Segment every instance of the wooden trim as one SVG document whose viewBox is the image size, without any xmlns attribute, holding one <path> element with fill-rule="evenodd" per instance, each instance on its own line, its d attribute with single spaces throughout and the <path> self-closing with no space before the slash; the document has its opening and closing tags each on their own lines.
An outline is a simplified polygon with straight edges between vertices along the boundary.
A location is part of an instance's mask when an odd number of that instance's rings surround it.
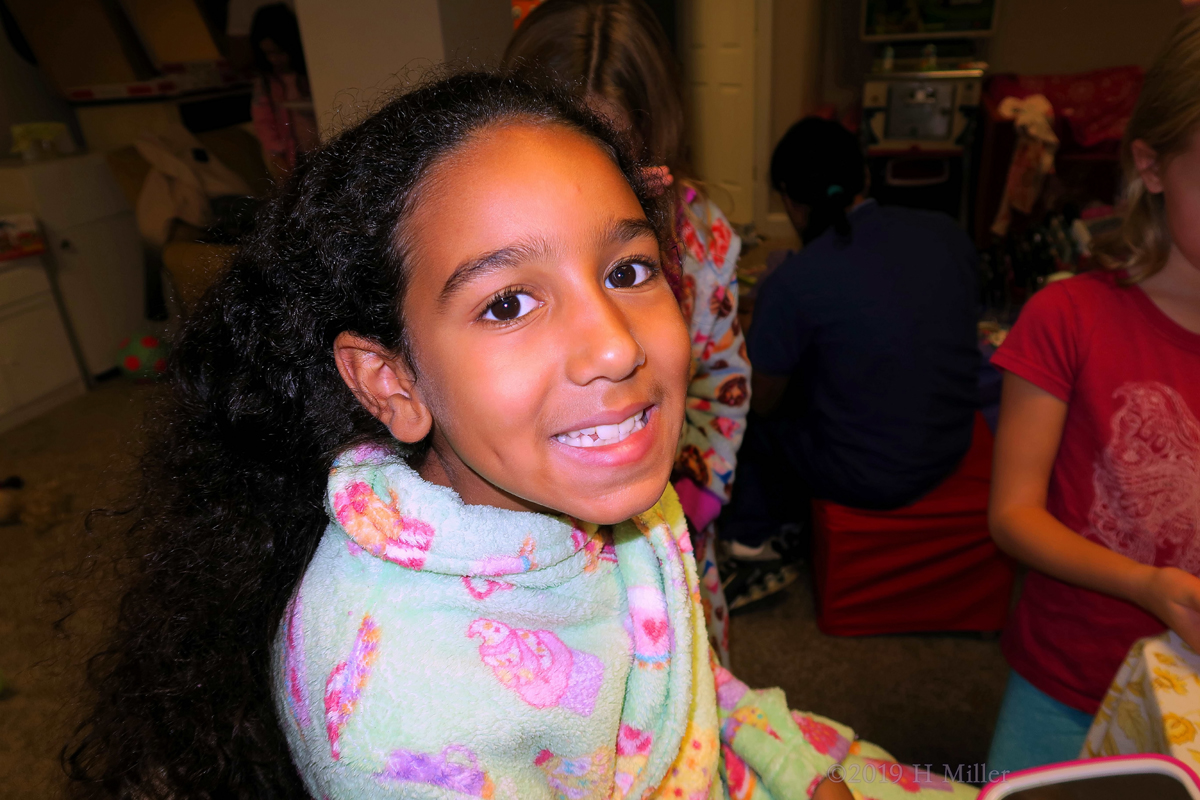
<svg viewBox="0 0 1200 800">
<path fill-rule="evenodd" d="M 751 195 L 753 204 L 751 217 L 759 231 L 765 231 L 768 225 L 770 190 L 770 159 L 772 151 L 771 130 L 773 30 L 773 0 L 755 0 L 755 29 L 754 144 L 753 182 Z"/>
</svg>

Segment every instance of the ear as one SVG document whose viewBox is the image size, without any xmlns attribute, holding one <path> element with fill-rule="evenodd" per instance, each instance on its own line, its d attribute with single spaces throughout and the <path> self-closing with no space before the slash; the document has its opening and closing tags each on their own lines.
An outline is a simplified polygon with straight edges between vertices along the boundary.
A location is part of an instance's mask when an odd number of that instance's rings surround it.
<svg viewBox="0 0 1200 800">
<path fill-rule="evenodd" d="M 1134 164 L 1147 190 L 1152 193 L 1157 194 L 1163 192 L 1163 185 L 1158 154 L 1148 143 L 1141 139 L 1136 139 L 1131 144 L 1131 153 Z"/>
<path fill-rule="evenodd" d="M 785 192 L 781 192 L 780 195 L 787 215 L 797 233 L 800 235 L 807 225 L 809 214 L 811 209 L 808 205 L 798 203 L 791 199 Z"/>
<path fill-rule="evenodd" d="M 415 376 L 404 359 L 390 354 L 376 342 L 343 331 L 336 338 L 333 346 L 335 362 L 343 380 L 360 403 L 374 416 L 382 422 L 399 441 L 413 443 L 420 441 L 428 434 L 432 426 L 432 416 L 416 388 Z"/>
</svg>

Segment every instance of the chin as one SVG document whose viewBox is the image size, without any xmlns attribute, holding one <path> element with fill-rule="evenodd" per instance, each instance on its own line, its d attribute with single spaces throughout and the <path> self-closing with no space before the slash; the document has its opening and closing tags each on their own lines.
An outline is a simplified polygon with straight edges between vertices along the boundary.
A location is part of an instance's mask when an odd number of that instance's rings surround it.
<svg viewBox="0 0 1200 800">
<path fill-rule="evenodd" d="M 625 487 L 612 495 L 591 500 L 582 500 L 571 509 L 563 508 L 563 512 L 577 519 L 599 525 L 614 525 L 625 521 L 651 508 L 660 500 L 667 484 L 667 476 L 657 482 L 646 482 L 633 487 Z"/>
</svg>

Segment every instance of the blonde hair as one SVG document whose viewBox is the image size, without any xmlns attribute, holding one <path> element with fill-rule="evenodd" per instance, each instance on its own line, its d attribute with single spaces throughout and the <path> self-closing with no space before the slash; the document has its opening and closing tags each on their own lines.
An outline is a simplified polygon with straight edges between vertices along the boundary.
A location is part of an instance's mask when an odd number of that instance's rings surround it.
<svg viewBox="0 0 1200 800">
<path fill-rule="evenodd" d="M 1139 139 L 1155 150 L 1160 170 L 1175 156 L 1187 150 L 1192 136 L 1200 127 L 1200 11 L 1193 11 L 1184 17 L 1146 75 L 1142 90 L 1124 135 L 1121 147 L 1121 159 L 1124 176 L 1123 223 L 1117 231 L 1096 241 L 1093 250 L 1107 269 L 1128 271 L 1127 283 L 1136 283 L 1153 275 L 1163 268 L 1170 251 L 1171 241 L 1162 193 L 1151 193 L 1144 184 L 1132 155 L 1132 143 Z"/>
</svg>

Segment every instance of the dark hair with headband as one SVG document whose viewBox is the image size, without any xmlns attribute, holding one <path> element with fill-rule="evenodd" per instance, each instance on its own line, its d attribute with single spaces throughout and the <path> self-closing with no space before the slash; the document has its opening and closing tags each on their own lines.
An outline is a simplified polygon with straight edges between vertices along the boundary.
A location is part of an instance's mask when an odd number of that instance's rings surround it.
<svg viewBox="0 0 1200 800">
<path fill-rule="evenodd" d="M 794 124 L 776 146 L 771 159 L 770 174 L 773 188 L 794 202 L 810 207 L 807 225 L 800 234 L 805 245 L 832 227 L 840 239 L 847 240 L 852 233 L 846 211 L 856 196 L 863 192 L 865 185 L 864 161 L 861 149 L 855 137 L 839 123 L 816 117 L 807 117 Z"/>
</svg>

